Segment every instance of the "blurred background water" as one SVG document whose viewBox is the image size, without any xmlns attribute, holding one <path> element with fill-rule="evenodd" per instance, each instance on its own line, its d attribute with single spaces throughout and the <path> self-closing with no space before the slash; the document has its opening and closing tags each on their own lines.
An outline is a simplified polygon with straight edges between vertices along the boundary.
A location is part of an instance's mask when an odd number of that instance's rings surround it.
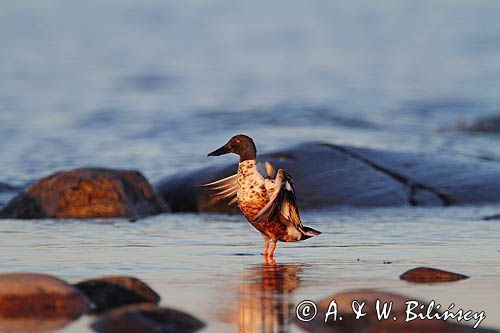
<svg viewBox="0 0 500 333">
<path fill-rule="evenodd" d="M 242 1 L 92 1 L 54 1 L 1 1 L 0 6 L 0 155 L 2 166 L 1 182 L 21 184 L 62 168 L 93 165 L 139 169 L 154 181 L 169 173 L 207 163 L 206 152 L 222 144 L 233 134 L 242 132 L 254 137 L 260 150 L 267 150 L 307 140 L 320 140 L 390 149 L 437 152 L 444 154 L 482 156 L 500 160 L 498 137 L 465 135 L 441 130 L 455 126 L 457 122 L 500 113 L 500 3 L 493 1 L 280 1 L 266 2 Z"/>
</svg>

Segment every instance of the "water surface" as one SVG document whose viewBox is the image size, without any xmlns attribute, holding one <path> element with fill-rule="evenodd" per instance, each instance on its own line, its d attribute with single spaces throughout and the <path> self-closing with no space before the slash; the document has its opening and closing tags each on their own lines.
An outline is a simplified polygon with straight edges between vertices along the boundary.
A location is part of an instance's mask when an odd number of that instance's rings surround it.
<svg viewBox="0 0 500 333">
<path fill-rule="evenodd" d="M 486 157 L 491 164 L 500 161 L 499 135 L 470 135 L 447 130 L 459 123 L 494 114 L 500 110 L 500 2 L 490 1 L 328 1 L 302 2 L 166 1 L 93 0 L 76 2 L 56 1 L 33 2 L 5 1 L 0 2 L 0 183 L 22 186 L 59 169 L 87 166 L 136 168 L 154 182 L 169 174 L 214 163 L 234 161 L 234 156 L 209 161 L 205 155 L 239 131 L 254 137 L 261 152 L 311 140 L 395 150 L 431 153 L 467 159 Z M 304 213 L 306 223 L 325 232 L 322 236 L 297 244 L 280 245 L 275 263 L 262 264 L 260 236 L 238 216 L 165 214 L 132 224 L 122 220 L 88 221 L 0 221 L 0 249 L 1 271 L 33 271 L 57 275 L 72 282 L 110 274 L 127 274 L 143 279 L 162 295 L 162 305 L 175 307 L 194 314 L 208 323 L 205 332 L 253 331 L 272 325 L 297 333 L 282 321 L 300 299 L 319 299 L 350 288 L 380 288 L 487 312 L 483 325 L 500 328 L 499 309 L 500 264 L 499 222 L 479 220 L 481 216 L 498 212 L 491 206 L 439 209 L 401 209 L 359 210 L 346 208 Z M 413 285 L 397 280 L 400 273 L 423 264 L 470 275 L 472 279 L 438 286 Z M 86 332 L 92 318 L 86 316 L 63 330 L 74 333 Z M 11 191 L 0 193 L 0 205 L 6 202 L 12 195 Z"/>
<path fill-rule="evenodd" d="M 481 327 L 500 327 L 498 295 L 500 291 L 500 244 L 498 240 L 500 225 L 493 221 L 482 221 L 477 217 L 493 212 L 495 207 L 484 207 L 480 209 L 463 208 L 415 209 L 377 209 L 357 210 L 345 208 L 334 211 L 307 212 L 302 215 L 308 225 L 323 231 L 322 235 L 300 243 L 279 244 L 274 262 L 265 263 L 260 253 L 264 244 L 261 237 L 241 216 L 176 214 L 166 214 L 132 223 L 122 220 L 90 221 L 5 221 L 0 225 L 2 264 L 2 271 L 32 271 L 53 274 L 73 282 L 109 274 L 131 275 L 143 279 L 162 296 L 161 305 L 178 308 L 201 318 L 208 325 L 202 332 L 264 332 L 268 331 L 301 332 L 297 327 L 289 325 L 285 319 L 294 314 L 294 305 L 305 299 L 319 300 L 338 292 L 360 288 L 377 288 L 427 300 L 435 300 L 445 306 L 454 303 L 460 308 L 486 312 L 486 318 Z M 405 271 L 419 266 L 430 266 L 469 275 L 470 279 L 458 282 L 433 285 L 417 285 L 398 280 L 398 276 Z M 87 332 L 93 317 L 84 317 L 61 331 L 71 333 Z"/>
</svg>

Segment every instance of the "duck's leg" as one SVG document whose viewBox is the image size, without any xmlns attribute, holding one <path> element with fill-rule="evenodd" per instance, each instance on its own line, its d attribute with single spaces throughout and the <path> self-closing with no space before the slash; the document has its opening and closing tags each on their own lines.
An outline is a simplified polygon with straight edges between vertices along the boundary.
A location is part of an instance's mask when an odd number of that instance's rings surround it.
<svg viewBox="0 0 500 333">
<path fill-rule="evenodd" d="M 268 252 L 269 243 L 269 239 L 266 238 L 265 241 L 265 246 L 262 254 L 263 256 L 267 256 Z"/>
<path fill-rule="evenodd" d="M 274 240 L 270 251 L 269 256 L 270 257 L 272 258 L 277 245 L 277 240 Z"/>
</svg>

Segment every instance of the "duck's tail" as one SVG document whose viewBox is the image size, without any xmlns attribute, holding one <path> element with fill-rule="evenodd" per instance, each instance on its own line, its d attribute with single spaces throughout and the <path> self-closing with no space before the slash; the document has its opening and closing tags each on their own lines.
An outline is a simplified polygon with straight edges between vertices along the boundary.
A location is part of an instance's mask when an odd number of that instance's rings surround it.
<svg viewBox="0 0 500 333">
<path fill-rule="evenodd" d="M 301 240 L 307 239 L 321 234 L 321 232 L 314 229 L 306 226 L 302 226 L 302 238 Z"/>
</svg>

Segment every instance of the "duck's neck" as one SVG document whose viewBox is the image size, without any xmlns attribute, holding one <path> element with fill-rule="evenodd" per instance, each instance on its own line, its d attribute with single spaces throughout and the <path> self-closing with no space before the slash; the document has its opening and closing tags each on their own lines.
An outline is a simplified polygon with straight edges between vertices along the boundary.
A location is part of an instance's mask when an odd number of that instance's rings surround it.
<svg viewBox="0 0 500 333">
<path fill-rule="evenodd" d="M 256 168 L 257 164 L 257 161 L 254 159 L 250 159 L 248 160 L 240 161 L 239 164 L 239 168 L 246 169 L 251 169 Z"/>
<path fill-rule="evenodd" d="M 246 161 L 249 160 L 256 160 L 256 156 L 257 150 L 252 140 L 251 144 L 244 145 L 244 146 L 239 148 L 237 153 L 239 154 L 240 158 L 240 162 Z"/>
<path fill-rule="evenodd" d="M 240 153 L 240 163 L 246 161 L 256 161 L 256 155 L 255 151 L 249 150 Z"/>
<path fill-rule="evenodd" d="M 246 161 L 241 161 L 238 166 L 238 172 L 239 178 L 245 178 L 253 174 L 257 171 L 257 161 L 255 160 L 244 160 Z"/>
</svg>

